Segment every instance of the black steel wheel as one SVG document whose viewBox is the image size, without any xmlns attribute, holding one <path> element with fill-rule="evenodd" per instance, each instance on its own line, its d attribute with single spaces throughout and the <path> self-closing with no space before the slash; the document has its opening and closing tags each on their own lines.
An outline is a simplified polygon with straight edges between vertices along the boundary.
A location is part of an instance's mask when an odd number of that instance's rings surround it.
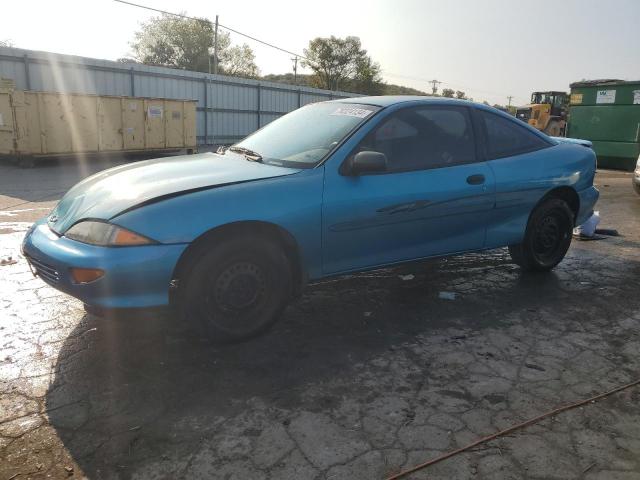
<svg viewBox="0 0 640 480">
<path fill-rule="evenodd" d="M 560 263 L 566 254 L 571 242 L 574 223 L 574 214 L 564 200 L 556 198 L 549 198 L 536 207 L 530 217 L 522 244 L 510 246 L 509 251 L 515 263 L 525 270 L 536 271 L 545 271 L 550 270 Z"/>
<path fill-rule="evenodd" d="M 213 242 L 210 247 L 192 258 L 191 266 L 185 274 L 180 286 L 180 307 L 184 317 L 200 332 L 216 343 L 242 340 L 266 331 L 278 318 L 291 295 L 291 270 L 286 257 L 279 247 L 266 240 L 240 238 L 227 240 L 220 243 Z"/>
</svg>

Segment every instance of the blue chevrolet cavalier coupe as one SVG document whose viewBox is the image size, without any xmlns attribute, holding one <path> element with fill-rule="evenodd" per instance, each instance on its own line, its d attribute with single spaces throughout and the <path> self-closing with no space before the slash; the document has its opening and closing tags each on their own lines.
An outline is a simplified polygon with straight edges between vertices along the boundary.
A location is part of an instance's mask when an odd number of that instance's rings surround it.
<svg viewBox="0 0 640 480">
<path fill-rule="evenodd" d="M 338 100 L 305 106 L 271 123 L 230 148 L 214 153 L 151 160 L 109 169 L 80 182 L 66 194 L 48 217 L 37 222 L 26 235 L 22 250 L 36 273 L 48 284 L 82 300 L 86 305 L 102 309 L 174 305 L 214 340 L 240 339 L 263 331 L 275 321 L 290 298 L 308 282 L 331 276 L 426 258 L 507 246 L 515 263 L 525 270 L 550 270 L 562 260 L 570 245 L 572 228 L 589 218 L 599 195 L 593 184 L 597 161 L 588 141 L 552 138 L 491 107 L 452 99 L 390 96 Z"/>
</svg>

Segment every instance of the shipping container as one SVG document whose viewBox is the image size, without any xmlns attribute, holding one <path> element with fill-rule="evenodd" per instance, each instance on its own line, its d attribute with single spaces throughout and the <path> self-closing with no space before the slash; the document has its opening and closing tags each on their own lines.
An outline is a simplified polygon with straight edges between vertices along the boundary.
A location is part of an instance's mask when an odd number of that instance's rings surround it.
<svg viewBox="0 0 640 480">
<path fill-rule="evenodd" d="M 196 102 L 189 100 L 159 99 L 25 91 L 4 88 L 0 93 L 0 154 L 15 157 L 28 162 L 35 158 L 62 155 L 91 153 L 169 151 L 181 150 L 194 151 L 196 147 Z"/>
<path fill-rule="evenodd" d="M 569 113 L 568 136 L 592 141 L 600 167 L 628 170 L 633 170 L 640 152 L 640 81 L 604 80 L 578 82 L 571 84 L 570 109 Z"/>
<path fill-rule="evenodd" d="M 334 99 L 361 96 L 355 93 L 325 90 L 299 85 L 292 85 L 256 79 L 251 79 L 133 63 L 125 63 L 39 51 L 5 47 L 0 47 L 0 77 L 12 78 L 18 90 L 118 96 L 197 100 L 196 114 L 197 143 L 203 145 L 227 145 L 238 141 L 277 118 L 306 104 Z"/>
</svg>

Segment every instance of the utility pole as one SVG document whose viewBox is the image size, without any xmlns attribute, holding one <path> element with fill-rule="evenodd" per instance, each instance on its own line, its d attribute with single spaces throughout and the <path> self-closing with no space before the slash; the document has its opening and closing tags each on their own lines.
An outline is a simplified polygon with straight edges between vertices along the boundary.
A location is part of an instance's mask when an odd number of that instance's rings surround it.
<svg viewBox="0 0 640 480">
<path fill-rule="evenodd" d="M 294 62 L 293 68 L 294 74 L 294 84 L 297 85 L 297 71 L 298 57 L 296 56 L 290 59 Z"/>
<path fill-rule="evenodd" d="M 218 74 L 218 15 L 216 15 L 215 23 L 214 38 L 214 74 Z"/>
<path fill-rule="evenodd" d="M 432 84 L 432 91 L 433 95 L 436 95 L 437 93 L 438 85 L 442 83 L 443 82 L 434 79 L 428 82 Z"/>
<path fill-rule="evenodd" d="M 511 107 L 511 103 L 513 98 L 515 97 L 511 96 L 507 96 L 508 102 L 508 107 Z"/>
</svg>

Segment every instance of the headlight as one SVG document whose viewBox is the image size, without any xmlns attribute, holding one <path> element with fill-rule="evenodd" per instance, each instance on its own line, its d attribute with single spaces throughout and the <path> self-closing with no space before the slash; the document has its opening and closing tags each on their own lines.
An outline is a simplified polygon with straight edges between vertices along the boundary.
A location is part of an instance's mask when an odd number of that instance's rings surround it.
<svg viewBox="0 0 640 480">
<path fill-rule="evenodd" d="M 153 244 L 154 241 L 136 233 L 115 225 L 104 222 L 87 220 L 78 223 L 72 226 L 64 235 L 68 238 L 81 242 L 94 245 L 105 246 L 131 246 Z"/>
</svg>

